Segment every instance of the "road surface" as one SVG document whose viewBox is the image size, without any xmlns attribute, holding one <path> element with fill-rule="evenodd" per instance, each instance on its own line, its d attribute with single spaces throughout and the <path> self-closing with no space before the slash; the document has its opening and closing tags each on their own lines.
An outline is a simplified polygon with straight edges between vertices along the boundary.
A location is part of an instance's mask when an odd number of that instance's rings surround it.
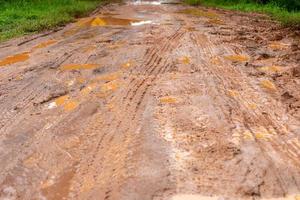
<svg viewBox="0 0 300 200">
<path fill-rule="evenodd" d="M 92 14 L 62 28 L 40 34 L 16 39 L 0 44 L 0 200 L 29 199 L 54 200 L 71 199 L 86 200 L 169 200 L 252 199 L 300 199 L 300 89 L 299 46 L 296 41 L 298 32 L 285 29 L 263 15 L 241 13 L 200 7 L 196 8 L 170 2 L 129 2 L 104 6 Z"/>
</svg>

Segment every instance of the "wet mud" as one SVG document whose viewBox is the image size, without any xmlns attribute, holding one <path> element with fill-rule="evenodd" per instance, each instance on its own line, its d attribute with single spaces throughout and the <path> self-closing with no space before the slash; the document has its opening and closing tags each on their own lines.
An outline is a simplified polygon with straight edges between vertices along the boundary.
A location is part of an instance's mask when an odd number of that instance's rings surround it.
<svg viewBox="0 0 300 200">
<path fill-rule="evenodd" d="M 38 199 L 59 200 L 63 199 L 144 200 L 277 199 L 298 200 L 300 196 L 300 50 L 300 32 L 281 26 L 264 15 L 187 6 L 176 2 L 138 1 L 110 4 L 102 7 L 92 14 L 49 34 L 35 35 L 32 40 L 27 37 L 7 41 L 0 49 L 0 200 L 25 200 Z"/>
</svg>

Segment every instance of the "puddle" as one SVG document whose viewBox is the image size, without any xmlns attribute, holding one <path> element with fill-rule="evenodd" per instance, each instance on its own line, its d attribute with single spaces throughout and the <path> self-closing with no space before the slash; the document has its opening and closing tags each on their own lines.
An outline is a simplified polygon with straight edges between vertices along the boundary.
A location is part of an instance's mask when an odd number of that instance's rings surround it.
<svg viewBox="0 0 300 200">
<path fill-rule="evenodd" d="M 273 91 L 276 91 L 276 86 L 271 81 L 267 80 L 262 80 L 264 81 L 260 81 L 262 82 L 260 83 L 263 88 Z"/>
<path fill-rule="evenodd" d="M 254 138 L 252 134 L 249 130 L 247 130 L 243 133 L 243 137 L 245 140 L 249 140 L 254 141 Z"/>
<path fill-rule="evenodd" d="M 259 68 L 261 71 L 267 72 L 271 72 L 275 73 L 280 72 L 282 71 L 282 67 L 276 66 L 267 66 Z"/>
<path fill-rule="evenodd" d="M 127 19 L 121 18 L 111 17 L 107 16 L 109 17 L 97 17 L 93 19 L 87 24 L 91 26 L 91 27 L 102 26 L 117 25 L 121 26 L 125 26 L 132 25 L 134 23 L 142 22 L 142 21 L 134 19 Z"/>
<path fill-rule="evenodd" d="M 160 98 L 160 102 L 163 103 L 168 104 L 172 104 L 177 103 L 177 99 L 175 97 L 167 96 L 165 97 Z"/>
<path fill-rule="evenodd" d="M 69 101 L 65 104 L 64 103 L 64 107 L 63 105 L 65 111 L 71 111 L 77 108 L 79 104 L 77 103 L 79 102 L 71 100 Z"/>
<path fill-rule="evenodd" d="M 186 56 L 183 57 L 179 60 L 184 64 L 190 64 L 190 57 Z"/>
<path fill-rule="evenodd" d="M 69 192 L 71 184 L 71 182 L 75 174 L 75 172 L 74 170 L 70 170 L 63 174 L 57 181 L 53 183 L 53 180 L 48 183 L 48 184 L 46 183 L 42 185 L 42 194 L 49 200 L 67 199 Z"/>
<path fill-rule="evenodd" d="M 159 1 L 135 1 L 130 4 L 137 5 L 161 5 L 161 2 Z"/>
<path fill-rule="evenodd" d="M 51 45 L 56 43 L 58 41 L 54 40 L 49 40 L 45 42 L 43 42 L 33 47 L 33 50 L 37 49 L 44 48 Z"/>
<path fill-rule="evenodd" d="M 222 63 L 219 57 L 215 56 L 211 58 L 210 61 L 212 64 L 219 65 Z"/>
<path fill-rule="evenodd" d="M 213 19 L 217 18 L 218 16 L 216 13 L 207 11 L 203 11 L 199 9 L 183 9 L 185 10 L 181 10 L 177 13 L 187 14 L 195 16 L 204 17 L 208 18 Z"/>
<path fill-rule="evenodd" d="M 62 105 L 70 98 L 69 95 L 65 95 L 65 96 L 58 97 L 54 102 L 56 106 L 61 106 Z"/>
<path fill-rule="evenodd" d="M 250 59 L 249 58 L 248 56 L 240 55 L 230 55 L 228 56 L 224 56 L 225 59 L 235 62 L 246 62 Z"/>
<path fill-rule="evenodd" d="M 29 53 L 27 52 L 23 52 L 25 53 L 18 54 L 4 58 L 3 60 L 0 60 L 0 66 L 2 66 L 14 64 L 19 62 L 23 62 L 29 59 Z"/>
<path fill-rule="evenodd" d="M 228 90 L 228 92 L 229 96 L 234 97 L 238 96 L 239 94 L 239 92 L 235 90 Z"/>
<path fill-rule="evenodd" d="M 59 68 L 62 70 L 81 70 L 90 69 L 94 69 L 100 66 L 96 64 L 65 64 L 67 65 L 63 65 Z"/>
<path fill-rule="evenodd" d="M 220 25 L 224 25 L 225 24 L 224 21 L 223 21 L 219 19 L 215 18 L 216 19 L 211 19 L 207 22 L 214 24 Z"/>
<path fill-rule="evenodd" d="M 79 103 L 76 101 L 71 100 L 69 95 L 65 95 L 65 96 L 58 97 L 54 102 L 52 102 L 48 105 L 48 109 L 58 108 L 56 107 L 60 106 L 63 106 L 64 110 L 67 111 L 71 111 L 78 107 Z"/>
<path fill-rule="evenodd" d="M 139 26 L 148 24 L 152 24 L 153 22 L 151 20 L 147 20 L 145 21 L 133 22 L 132 21 L 131 26 Z"/>
<path fill-rule="evenodd" d="M 288 48 L 289 46 L 290 45 L 279 42 L 273 42 L 269 44 L 269 47 L 274 50 L 282 50 Z"/>
</svg>

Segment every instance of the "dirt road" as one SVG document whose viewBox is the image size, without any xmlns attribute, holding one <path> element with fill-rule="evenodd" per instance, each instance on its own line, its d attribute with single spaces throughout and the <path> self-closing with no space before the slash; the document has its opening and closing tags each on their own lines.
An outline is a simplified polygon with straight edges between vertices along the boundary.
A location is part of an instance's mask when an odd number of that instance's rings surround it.
<svg viewBox="0 0 300 200">
<path fill-rule="evenodd" d="M 300 61 L 299 32 L 286 29 L 271 21 L 266 16 L 200 8 L 194 8 L 174 3 L 144 2 L 130 2 L 104 6 L 89 17 L 81 19 L 61 29 L 41 34 L 13 40 L 0 44 L 0 200 L 26 199 L 59 200 L 63 199 L 120 200 L 146 200 L 259 199 L 300 199 Z"/>
</svg>

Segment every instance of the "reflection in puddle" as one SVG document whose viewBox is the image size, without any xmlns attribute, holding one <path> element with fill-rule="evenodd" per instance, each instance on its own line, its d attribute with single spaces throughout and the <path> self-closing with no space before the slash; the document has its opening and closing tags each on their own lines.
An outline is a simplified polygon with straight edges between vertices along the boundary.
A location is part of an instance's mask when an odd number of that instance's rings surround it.
<svg viewBox="0 0 300 200">
<path fill-rule="evenodd" d="M 152 21 L 150 20 L 146 20 L 148 21 L 133 22 L 130 24 L 133 26 L 139 26 L 147 24 L 152 24 Z"/>
<path fill-rule="evenodd" d="M 23 62 L 29 59 L 29 53 L 27 52 L 23 52 L 25 53 L 18 54 L 4 58 L 3 60 L 0 60 L 0 66 L 3 66 L 12 64 L 20 62 Z"/>
<path fill-rule="evenodd" d="M 127 19 L 111 17 L 97 17 L 88 22 L 87 24 L 93 27 L 100 26 L 117 25 L 125 26 L 130 25 L 133 23 L 142 22 L 139 20 L 131 19 Z"/>
<path fill-rule="evenodd" d="M 161 2 L 159 1 L 135 1 L 131 4 L 136 5 L 161 5 Z"/>
<path fill-rule="evenodd" d="M 79 70 L 90 69 L 94 69 L 100 66 L 96 64 L 65 64 L 67 65 L 63 65 L 59 68 L 62 70 Z"/>
</svg>

